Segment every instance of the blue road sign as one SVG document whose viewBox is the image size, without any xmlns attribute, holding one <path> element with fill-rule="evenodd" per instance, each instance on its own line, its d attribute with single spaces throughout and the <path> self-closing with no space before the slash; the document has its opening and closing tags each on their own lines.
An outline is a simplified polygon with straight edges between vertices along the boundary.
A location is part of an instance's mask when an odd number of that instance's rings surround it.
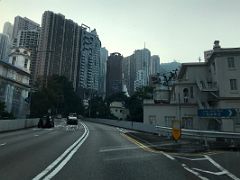
<svg viewBox="0 0 240 180">
<path fill-rule="evenodd" d="M 235 109 L 202 109 L 198 110 L 198 116 L 201 117 L 231 117 L 236 116 L 237 113 Z"/>
</svg>

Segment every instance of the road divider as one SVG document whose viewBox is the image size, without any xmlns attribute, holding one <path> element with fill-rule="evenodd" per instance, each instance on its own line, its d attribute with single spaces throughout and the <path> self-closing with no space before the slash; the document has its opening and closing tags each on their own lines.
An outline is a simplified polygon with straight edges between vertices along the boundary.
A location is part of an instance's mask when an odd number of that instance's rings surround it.
<svg viewBox="0 0 240 180">
<path fill-rule="evenodd" d="M 83 123 L 80 124 L 84 127 L 84 132 L 82 136 L 76 141 L 67 149 L 65 150 L 63 154 L 62 154 L 53 162 L 44 170 L 39 174 L 35 177 L 34 176 L 33 180 L 48 180 L 54 177 L 67 163 L 77 151 L 80 147 L 85 141 L 87 138 L 89 134 L 89 131 L 87 126 Z"/>
</svg>

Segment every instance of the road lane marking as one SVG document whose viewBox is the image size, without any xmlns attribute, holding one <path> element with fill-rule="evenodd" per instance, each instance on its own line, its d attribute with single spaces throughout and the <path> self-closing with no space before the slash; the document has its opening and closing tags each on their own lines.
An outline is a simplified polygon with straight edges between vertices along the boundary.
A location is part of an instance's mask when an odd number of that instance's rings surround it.
<svg viewBox="0 0 240 180">
<path fill-rule="evenodd" d="M 37 137 L 40 135 L 36 134 L 33 136 Z"/>
<path fill-rule="evenodd" d="M 108 148 L 102 148 L 98 151 L 101 153 L 108 152 L 117 151 L 128 150 L 139 149 L 139 147 L 133 146 L 128 146 L 124 147 L 120 147 Z"/>
<path fill-rule="evenodd" d="M 79 148 L 87 138 L 89 134 L 89 131 L 87 127 L 84 123 L 81 123 L 83 126 L 85 130 L 83 135 L 76 141 L 66 150 L 65 150 L 63 154 L 62 154 L 53 162 L 45 169 L 39 174 L 32 179 L 35 180 L 39 180 L 43 178 L 45 176 L 51 171 L 53 172 L 48 175 L 52 175 L 47 179 L 50 179 L 60 171 L 66 163 L 70 160 L 73 155 Z M 43 179 L 45 180 L 48 176 Z M 55 169 L 54 170 L 54 171 L 51 170 Z"/>
<path fill-rule="evenodd" d="M 1 143 L 0 146 L 4 146 L 8 143 Z"/>
<path fill-rule="evenodd" d="M 195 175 L 202 180 L 207 180 L 209 179 L 203 176 L 199 173 L 191 169 L 184 164 L 182 164 L 183 168 L 189 172 Z"/>
<path fill-rule="evenodd" d="M 121 135 L 128 139 L 130 141 L 135 144 L 141 148 L 145 151 L 151 152 L 154 153 L 158 153 L 163 155 L 168 158 L 172 160 L 174 160 L 176 159 L 172 156 L 162 151 L 157 151 L 153 149 L 152 149 L 149 147 L 143 144 L 131 137 L 125 134 L 121 133 Z"/>
<path fill-rule="evenodd" d="M 227 172 L 226 171 L 214 172 L 201 169 L 197 168 L 192 168 L 192 169 L 206 173 L 215 175 L 220 176 L 221 175 L 225 175 Z"/>
<path fill-rule="evenodd" d="M 87 129 L 87 134 L 84 138 L 68 155 L 53 171 L 44 178 L 44 180 L 48 180 L 54 177 L 67 163 L 77 151 L 87 138 L 89 134 L 89 132 Z"/>
<path fill-rule="evenodd" d="M 212 164 L 220 170 L 227 173 L 225 174 L 234 180 L 240 180 L 240 179 L 233 174 L 229 172 L 229 171 L 224 168 L 219 164 L 207 155 L 204 155 L 204 157 L 208 159 Z"/>
<path fill-rule="evenodd" d="M 144 154 L 146 155 L 136 156 L 122 156 L 118 157 L 108 158 L 104 159 L 104 161 L 116 161 L 123 160 L 138 159 L 142 159 L 151 157 L 155 157 L 157 155 L 153 154 Z"/>
<path fill-rule="evenodd" d="M 190 160 L 191 161 L 195 161 L 208 160 L 207 158 L 190 158 L 179 156 L 173 156 L 180 159 Z"/>
</svg>

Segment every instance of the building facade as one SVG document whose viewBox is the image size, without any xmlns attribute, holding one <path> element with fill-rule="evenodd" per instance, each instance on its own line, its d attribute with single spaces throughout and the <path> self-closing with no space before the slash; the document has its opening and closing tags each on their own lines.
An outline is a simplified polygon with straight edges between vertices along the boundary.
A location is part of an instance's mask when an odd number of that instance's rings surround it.
<svg viewBox="0 0 240 180">
<path fill-rule="evenodd" d="M 25 118 L 28 114 L 29 116 L 29 104 L 25 101 L 28 96 L 30 89 L 29 83 L 30 79 L 30 52 L 25 49 L 21 48 L 16 48 L 11 50 L 8 61 L 4 61 L 0 60 L 0 100 L 4 102 L 6 106 L 6 111 L 10 113 L 13 113 L 14 117 L 19 118 Z"/>
<path fill-rule="evenodd" d="M 5 22 L 4 25 L 3 29 L 3 33 L 8 35 L 10 40 L 12 39 L 13 29 L 13 25 L 9 22 Z"/>
<path fill-rule="evenodd" d="M 110 107 L 110 110 L 111 114 L 119 120 L 127 120 L 129 115 L 129 110 L 126 108 L 125 107 L 123 103 L 121 102 L 115 101 L 111 103 L 109 109 Z"/>
<path fill-rule="evenodd" d="M 114 52 L 116 53 L 111 53 L 109 57 L 108 56 L 107 65 L 107 84 L 106 82 L 107 88 L 106 87 L 107 92 L 107 96 L 111 96 L 113 94 L 117 93 L 122 92 L 123 87 L 122 82 L 122 63 L 123 57 L 120 53 Z"/>
<path fill-rule="evenodd" d="M 63 15 L 54 13 L 49 11 L 45 11 L 42 17 L 42 26 L 40 34 L 38 51 L 37 56 L 37 65 L 36 78 L 40 78 L 43 83 L 47 83 L 47 77 L 54 75 L 62 75 L 66 77 L 69 81 L 75 82 L 74 87 L 76 90 L 76 84 L 77 68 L 79 56 L 79 37 L 80 29 L 77 24 L 70 20 L 65 19 Z"/>
<path fill-rule="evenodd" d="M 155 104 L 154 100 L 150 101 L 145 101 L 144 106 L 144 123 L 157 124 L 164 126 L 171 126 L 173 120 L 180 120 L 181 122 L 182 128 L 225 131 L 240 132 L 240 120 L 239 116 L 240 98 L 240 48 L 221 48 L 218 41 L 215 41 L 214 47 L 210 56 L 206 58 L 205 62 L 191 63 L 183 63 L 175 83 L 170 88 L 166 94 L 166 91 L 159 91 L 160 96 L 165 97 L 165 102 L 161 101 Z"/>
<path fill-rule="evenodd" d="M 100 71 L 99 80 L 99 95 L 103 97 L 107 96 L 106 95 L 106 74 L 107 66 L 108 52 L 106 48 L 104 47 L 100 49 L 100 60 L 99 73 Z"/>
<path fill-rule="evenodd" d="M 54 75 L 65 76 L 68 80 L 72 82 L 74 90 L 78 93 L 77 94 L 83 98 L 87 98 L 93 93 L 97 93 L 99 90 L 100 58 L 100 54 L 101 42 L 99 38 L 95 29 L 91 31 L 88 26 L 84 25 L 79 26 L 79 25 L 71 20 L 67 19 L 63 15 L 54 13 L 50 11 L 45 11 L 42 17 L 42 26 L 40 35 L 38 52 L 37 59 L 37 66 L 36 77 L 40 79 L 42 83 L 47 84 L 47 77 Z"/>
<path fill-rule="evenodd" d="M 40 29 L 40 25 L 37 23 L 25 17 L 16 16 L 14 20 L 13 32 L 12 37 L 14 47 L 16 44 L 17 38 L 16 40 L 19 31 L 22 30 L 35 30 L 39 31 Z"/>
<path fill-rule="evenodd" d="M 30 80 L 30 84 L 31 86 L 36 79 L 35 77 L 36 71 L 36 63 L 38 47 L 39 36 L 40 32 L 37 30 L 21 30 L 18 33 L 17 38 L 16 38 L 17 40 L 16 44 L 18 48 L 19 47 L 24 48 L 29 50 L 30 52 L 31 63 L 30 64 L 30 73 L 31 75 Z"/>
<path fill-rule="evenodd" d="M 149 74 L 152 75 L 159 73 L 160 73 L 160 57 L 158 55 L 155 55 L 151 56 L 151 57 L 149 69 Z"/>
<path fill-rule="evenodd" d="M 149 50 L 145 48 L 144 49 L 138 50 L 137 49 L 134 53 L 134 56 L 133 61 L 134 61 L 133 65 L 135 66 L 134 71 L 133 73 L 135 77 L 134 80 L 134 90 L 135 92 L 137 88 L 142 88 L 140 87 L 146 86 L 148 85 L 149 73 L 150 75 L 149 70 L 151 58 L 151 54 Z"/>
<path fill-rule="evenodd" d="M 4 60 L 8 58 L 10 44 L 10 40 L 7 34 L 0 33 L 0 60 Z"/>
<path fill-rule="evenodd" d="M 77 87 L 77 91 L 79 95 L 85 99 L 90 98 L 93 94 L 97 94 L 99 91 L 100 69 L 100 54 L 101 42 L 98 37 L 97 33 L 95 29 L 91 31 L 89 27 L 85 25 L 81 25 L 80 46 L 80 54 L 78 74 L 77 83 L 78 83 Z"/>
<path fill-rule="evenodd" d="M 131 56 L 125 57 L 123 59 L 122 63 L 123 79 L 123 86 L 126 87 L 125 92 L 127 92 L 128 95 L 130 92 L 130 86 L 131 88 L 130 79 L 131 65 L 131 61 L 132 55 Z"/>
</svg>

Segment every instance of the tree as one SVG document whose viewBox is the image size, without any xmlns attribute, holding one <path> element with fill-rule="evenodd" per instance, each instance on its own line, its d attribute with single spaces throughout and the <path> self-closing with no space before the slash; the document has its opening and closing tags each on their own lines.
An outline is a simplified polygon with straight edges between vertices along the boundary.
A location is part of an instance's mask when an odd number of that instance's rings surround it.
<svg viewBox="0 0 240 180">
<path fill-rule="evenodd" d="M 0 101 L 0 114 L 2 114 L 5 110 L 5 103 Z"/>
<path fill-rule="evenodd" d="M 5 107 L 6 107 L 4 102 L 1 102 L 0 100 L 0 119 L 4 118 L 5 119 L 13 119 L 14 117 L 12 113 L 7 113 L 9 112 L 5 111 Z"/>
<path fill-rule="evenodd" d="M 137 90 L 129 99 L 127 103 L 128 105 L 130 116 L 130 120 L 133 121 L 139 122 L 143 122 L 143 100 L 146 99 L 151 99 L 153 94 L 153 87 L 148 86 L 141 88 L 137 89 Z"/>
<path fill-rule="evenodd" d="M 38 117 L 43 115 L 47 113 L 49 108 L 50 109 L 52 110 L 52 114 L 56 114 L 60 113 L 65 116 L 72 112 L 79 113 L 77 114 L 82 114 L 83 112 L 83 108 L 82 101 L 77 95 L 74 91 L 72 84 L 72 83 L 62 76 L 58 76 L 54 75 L 55 76 L 48 77 L 48 82 L 46 87 L 42 87 L 39 91 L 32 94 L 31 97 L 31 116 L 34 117 Z"/>
<path fill-rule="evenodd" d="M 102 97 L 97 96 L 95 97 L 94 98 L 90 100 L 89 105 L 89 109 L 88 107 L 86 114 L 87 112 L 88 117 L 89 116 L 88 112 L 89 114 L 90 112 L 90 117 L 97 118 L 109 118 L 110 114 L 110 112 L 107 102 L 102 99 Z"/>
</svg>

